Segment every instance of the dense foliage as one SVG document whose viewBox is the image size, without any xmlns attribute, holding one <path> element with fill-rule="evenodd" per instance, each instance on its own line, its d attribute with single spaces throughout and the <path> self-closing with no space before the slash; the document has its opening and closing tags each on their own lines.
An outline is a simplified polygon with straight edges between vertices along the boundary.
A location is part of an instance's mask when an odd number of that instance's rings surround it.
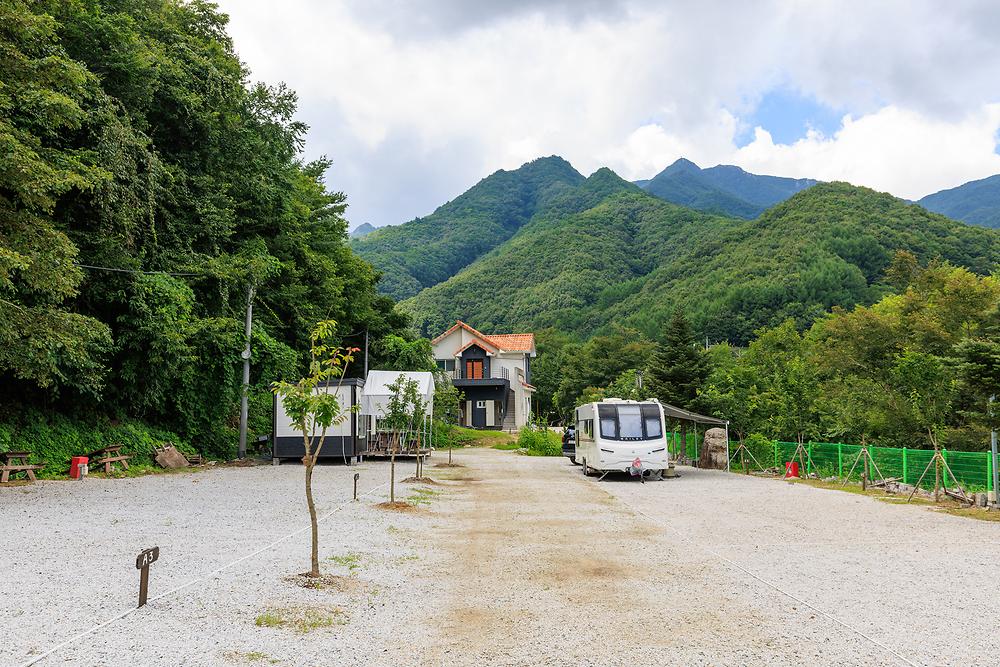
<svg viewBox="0 0 1000 667">
<path fill-rule="evenodd" d="M 872 304 L 893 289 L 884 275 L 897 249 L 911 252 L 923 263 L 938 257 L 985 275 L 1000 261 L 1000 233 L 953 221 L 887 195 L 842 183 L 815 184 L 752 221 L 718 217 L 675 206 L 638 191 L 621 191 L 580 213 L 535 218 L 512 239 L 449 280 L 424 291 L 404 303 L 423 331 L 438 332 L 459 318 L 483 329 L 523 330 L 556 329 L 582 340 L 620 325 L 641 331 L 647 338 L 658 339 L 677 305 L 683 307 L 698 337 L 746 346 L 758 328 L 777 325 L 790 317 L 801 330 L 833 308 Z"/>
<path fill-rule="evenodd" d="M 1000 279 L 976 276 L 966 269 L 938 263 L 913 271 L 913 257 L 902 253 L 894 266 L 907 267 L 897 273 L 910 275 L 907 285 L 872 306 L 832 312 L 800 335 L 792 321 L 762 331 L 744 352 L 722 345 L 712 351 L 713 368 L 700 398 L 709 410 L 730 420 L 735 436 L 741 439 L 756 431 L 781 440 L 831 439 L 857 443 L 874 442 L 887 446 L 930 447 L 935 441 L 954 449 L 978 450 L 988 447 L 988 397 L 1000 391 Z"/>
<path fill-rule="evenodd" d="M 356 346 L 366 328 L 375 347 L 386 335 L 406 336 L 406 319 L 375 288 L 377 273 L 347 247 L 344 195 L 327 191 L 322 180 L 328 161 L 302 163 L 298 158 L 306 128 L 294 119 L 296 96 L 285 87 L 251 84 L 226 32 L 226 17 L 202 0 L 0 0 L 0 294 L 0 399 L 7 410 L 0 418 L 15 425 L 13 414 L 34 404 L 88 421 L 138 419 L 168 429 L 210 454 L 229 455 L 233 443 L 247 289 L 256 287 L 250 425 L 269 431 L 267 383 L 302 372 L 310 327 L 320 320 L 337 319 L 337 336 Z M 15 432 L 12 440 L 32 448 L 32 443 Z"/>
<path fill-rule="evenodd" d="M 900 293 L 888 295 L 872 306 L 835 310 L 801 333 L 791 318 L 775 327 L 761 329 L 746 349 L 718 343 L 703 354 L 683 332 L 683 322 L 677 321 L 665 332 L 663 342 L 653 348 L 646 343 L 644 361 L 619 374 L 608 372 L 603 383 L 581 389 L 556 409 L 566 415 L 568 406 L 606 397 L 641 399 L 653 396 L 728 420 L 733 438 L 751 443 L 754 456 L 764 456 L 762 442 L 815 440 L 929 449 L 936 443 L 953 450 L 982 450 L 989 447 L 989 427 L 1000 425 L 996 411 L 989 411 L 989 397 L 1000 393 L 1000 278 L 977 276 L 966 269 L 936 262 L 922 268 L 911 254 L 900 251 L 888 272 Z M 584 347 L 566 344 L 554 355 L 565 367 L 592 362 Z M 655 389 L 657 375 L 676 379 L 671 387 L 684 390 L 665 396 Z M 645 384 L 638 382 L 637 369 L 644 368 Z"/>
<path fill-rule="evenodd" d="M 681 158 L 648 181 L 643 181 L 641 187 L 649 193 L 672 203 L 706 212 L 749 219 L 756 217 L 768 208 L 815 184 L 815 180 L 756 175 L 731 165 L 720 165 L 707 169 L 702 169 L 688 160 Z"/>
<path fill-rule="evenodd" d="M 957 187 L 935 193 L 920 199 L 918 203 L 929 210 L 972 224 L 994 228 L 1000 228 L 1000 174 L 983 179 L 969 182 Z"/>
</svg>

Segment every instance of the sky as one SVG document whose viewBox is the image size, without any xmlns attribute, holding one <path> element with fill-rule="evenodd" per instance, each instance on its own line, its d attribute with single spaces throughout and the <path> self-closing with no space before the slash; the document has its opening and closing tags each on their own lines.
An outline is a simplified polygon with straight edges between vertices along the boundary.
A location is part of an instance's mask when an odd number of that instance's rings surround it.
<svg viewBox="0 0 1000 667">
<path fill-rule="evenodd" d="M 649 178 L 683 155 L 703 167 L 732 163 L 754 173 L 848 181 L 911 199 L 1000 172 L 1000 3 L 989 1 L 883 0 L 799 0 L 741 2 L 624 0 L 439 0 L 215 0 L 230 17 L 235 48 L 257 82 L 285 82 L 299 94 L 299 118 L 310 126 L 304 158 L 329 157 L 328 188 L 347 193 L 350 226 L 396 224 L 427 214 L 498 169 L 513 169 L 536 157 L 560 154 L 586 175 L 606 165 L 628 180 Z"/>
</svg>

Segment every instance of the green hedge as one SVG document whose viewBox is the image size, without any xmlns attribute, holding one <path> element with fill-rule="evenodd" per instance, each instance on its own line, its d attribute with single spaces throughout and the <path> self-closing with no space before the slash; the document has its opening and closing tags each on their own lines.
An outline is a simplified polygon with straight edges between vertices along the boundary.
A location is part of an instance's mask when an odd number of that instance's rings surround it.
<svg viewBox="0 0 1000 667">
<path fill-rule="evenodd" d="M 62 414 L 31 409 L 0 418 L 0 451 L 30 451 L 32 463 L 45 463 L 46 467 L 38 473 L 41 478 L 56 478 L 68 476 L 71 457 L 83 455 L 112 444 L 121 444 L 123 453 L 131 455 L 130 467 L 136 474 L 153 465 L 153 446 L 170 441 L 181 451 L 189 454 L 196 452 L 191 444 L 179 438 L 175 433 L 154 427 L 139 421 L 128 419 L 119 421 L 103 418 L 89 420 L 69 417 Z"/>
</svg>

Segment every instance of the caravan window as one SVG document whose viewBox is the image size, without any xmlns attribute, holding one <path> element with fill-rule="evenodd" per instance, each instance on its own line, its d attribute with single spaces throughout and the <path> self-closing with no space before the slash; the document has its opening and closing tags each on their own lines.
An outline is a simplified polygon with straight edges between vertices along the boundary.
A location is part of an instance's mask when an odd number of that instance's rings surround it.
<svg viewBox="0 0 1000 667">
<path fill-rule="evenodd" d="M 658 438 L 662 436 L 662 427 L 659 412 L 655 405 L 642 405 L 642 413 L 646 437 L 648 439 Z"/>
<path fill-rule="evenodd" d="M 664 435 L 658 406 L 654 405 L 620 404 L 618 405 L 598 405 L 598 411 L 600 422 L 600 436 L 605 439 L 630 441 L 659 439 Z"/>
<path fill-rule="evenodd" d="M 624 405 L 618 407 L 618 413 L 620 432 L 620 438 L 625 439 L 643 439 L 643 425 L 639 405 Z"/>
<path fill-rule="evenodd" d="M 614 406 L 599 405 L 598 407 L 600 423 L 600 434 L 602 438 L 611 439 L 618 439 L 618 435 L 616 411 Z"/>
</svg>

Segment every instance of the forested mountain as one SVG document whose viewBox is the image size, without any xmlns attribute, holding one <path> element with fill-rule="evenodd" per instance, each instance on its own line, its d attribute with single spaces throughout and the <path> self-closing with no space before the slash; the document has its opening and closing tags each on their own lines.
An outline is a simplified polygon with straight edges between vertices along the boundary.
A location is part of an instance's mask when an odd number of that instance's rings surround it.
<svg viewBox="0 0 1000 667">
<path fill-rule="evenodd" d="M 360 238 L 365 236 L 376 229 L 374 226 L 369 223 L 363 223 L 356 228 L 350 232 L 349 237 L 353 239 Z"/>
<path fill-rule="evenodd" d="M 366 329 L 375 342 L 408 331 L 406 318 L 375 288 L 376 272 L 347 247 L 344 195 L 326 190 L 322 180 L 328 161 L 304 163 L 298 158 L 307 127 L 294 120 L 297 96 L 283 86 L 252 85 L 226 31 L 226 18 L 209 3 L 168 0 L 89 0 L 85 2 L 6 0 L 0 3 L 0 135 L 4 147 L 0 175 L 0 450 L 26 446 L 56 469 L 67 450 L 81 453 L 105 444 L 95 433 L 115 423 L 114 440 L 149 453 L 148 427 L 170 428 L 156 437 L 186 441 L 215 456 L 234 452 L 247 289 L 255 286 L 251 411 L 262 431 L 269 431 L 270 381 L 302 372 L 310 329 L 321 319 L 337 319 L 344 340 Z M 58 439 L 49 440 L 46 429 L 61 429 Z"/>
<path fill-rule="evenodd" d="M 984 179 L 972 181 L 957 187 L 940 191 L 920 199 L 918 203 L 929 210 L 972 224 L 994 228 L 1000 228 L 1000 175 L 995 175 Z"/>
<path fill-rule="evenodd" d="M 811 179 L 798 179 L 752 174 L 732 165 L 720 165 L 703 170 L 687 159 L 681 158 L 648 181 L 636 181 L 640 187 L 662 199 L 683 206 L 706 212 L 750 219 L 756 217 L 766 209 L 817 183 Z"/>
<path fill-rule="evenodd" d="M 534 160 L 513 171 L 501 170 L 485 178 L 454 200 L 442 205 L 430 215 L 395 226 L 383 227 L 351 243 L 354 250 L 385 274 L 379 286 L 386 294 L 398 299 L 415 295 L 420 290 L 446 280 L 479 257 L 510 238 L 553 196 L 558 196 L 563 187 L 576 185 L 584 181 L 584 177 L 562 158 L 553 156 Z"/>
<path fill-rule="evenodd" d="M 746 344 L 758 327 L 777 324 L 790 317 L 803 327 L 834 307 L 873 303 L 887 292 L 883 273 L 897 250 L 907 250 L 925 262 L 939 257 L 986 275 L 1000 262 L 1000 233 L 956 222 L 888 195 L 843 183 L 827 183 L 808 188 L 751 221 L 715 216 L 676 206 L 636 190 L 614 194 L 591 208 L 567 216 L 535 219 L 509 241 L 447 281 L 426 290 L 403 304 L 424 334 L 435 334 L 458 317 L 483 330 L 552 327 L 583 339 L 614 326 L 632 327 L 655 339 L 677 305 L 683 306 L 700 336 Z"/>
</svg>

